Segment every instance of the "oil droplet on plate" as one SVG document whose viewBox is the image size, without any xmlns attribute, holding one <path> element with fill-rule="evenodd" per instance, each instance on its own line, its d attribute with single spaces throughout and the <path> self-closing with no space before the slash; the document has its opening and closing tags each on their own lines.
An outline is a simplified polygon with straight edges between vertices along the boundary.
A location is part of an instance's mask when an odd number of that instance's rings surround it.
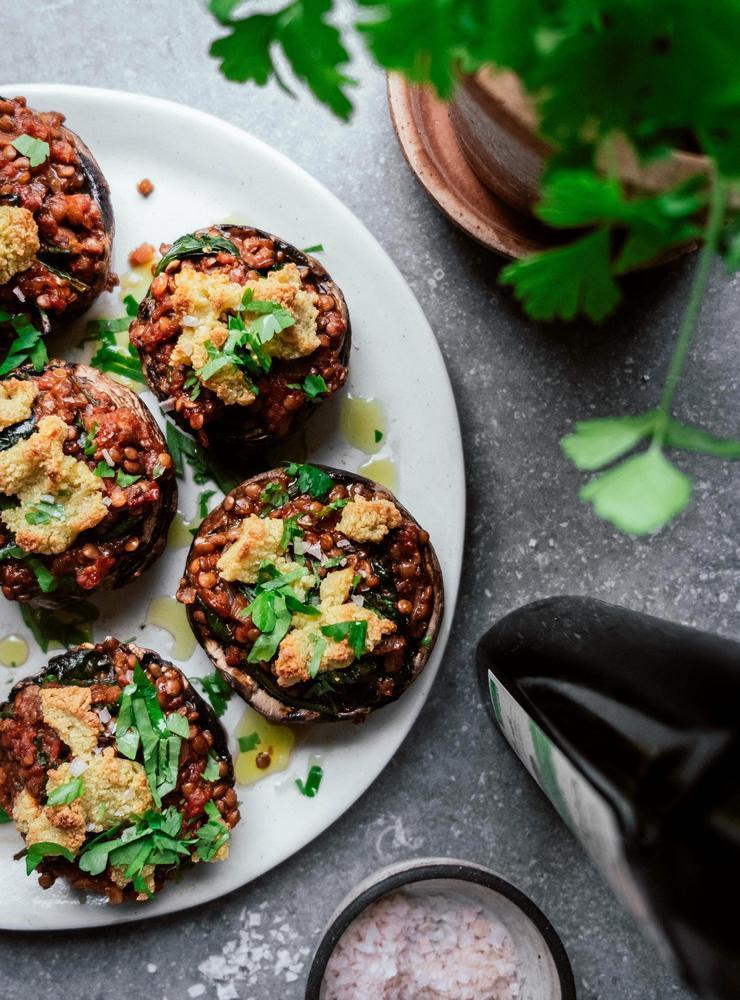
<svg viewBox="0 0 740 1000">
<path fill-rule="evenodd" d="M 370 455 L 374 454 L 382 447 L 386 434 L 386 421 L 382 404 L 378 400 L 349 394 L 342 399 L 340 414 L 340 424 L 342 433 L 350 445 Z"/>
<path fill-rule="evenodd" d="M 168 654 L 177 660 L 188 660 L 194 652 L 196 641 L 188 622 L 185 607 L 174 598 L 166 596 L 152 598 L 147 612 L 146 623 L 157 626 L 169 632 L 174 639 Z"/>
<path fill-rule="evenodd" d="M 28 645 L 22 637 L 12 634 L 0 639 L 0 664 L 6 667 L 15 667 L 20 666 L 25 663 L 28 657 Z"/>
<path fill-rule="evenodd" d="M 141 302 L 146 295 L 153 277 L 152 272 L 153 261 L 146 264 L 135 267 L 124 273 L 120 278 L 119 298 L 122 303 L 127 296 L 131 295 L 137 302 Z"/>
<path fill-rule="evenodd" d="M 294 731 L 288 725 L 278 725 L 270 722 L 249 706 L 234 731 L 235 738 L 248 737 L 256 733 L 260 741 L 251 749 L 239 752 L 236 757 L 235 766 L 236 782 L 241 785 L 252 784 L 270 775 L 286 770 L 295 742 Z"/>
<path fill-rule="evenodd" d="M 398 489 L 398 475 L 396 465 L 393 459 L 382 457 L 375 459 L 371 459 L 360 466 L 358 472 L 364 476 L 379 483 L 395 493 Z"/>
<path fill-rule="evenodd" d="M 190 531 L 191 524 L 185 520 L 182 514 L 179 511 L 175 516 L 170 526 L 168 534 L 167 543 L 168 547 L 177 548 L 182 548 L 189 547 L 193 540 L 193 536 Z"/>
</svg>

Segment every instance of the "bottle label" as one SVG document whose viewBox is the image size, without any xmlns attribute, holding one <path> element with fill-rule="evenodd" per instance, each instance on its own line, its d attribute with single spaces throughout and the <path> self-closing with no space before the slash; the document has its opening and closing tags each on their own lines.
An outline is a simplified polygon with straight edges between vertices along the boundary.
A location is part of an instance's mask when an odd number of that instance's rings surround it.
<svg viewBox="0 0 740 1000">
<path fill-rule="evenodd" d="M 665 948 L 656 925 L 648 910 L 645 899 L 634 880 L 626 860 L 620 828 L 614 811 L 607 801 L 568 759 L 489 670 L 488 675 L 489 694 L 496 719 L 503 734 L 524 765 L 582 845 L 592 861 L 650 936 Z"/>
</svg>

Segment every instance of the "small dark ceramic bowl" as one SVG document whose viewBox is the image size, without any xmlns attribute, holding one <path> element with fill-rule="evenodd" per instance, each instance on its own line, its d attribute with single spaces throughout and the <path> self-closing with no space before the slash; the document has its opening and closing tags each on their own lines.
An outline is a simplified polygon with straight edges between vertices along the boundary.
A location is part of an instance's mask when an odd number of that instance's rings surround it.
<svg viewBox="0 0 740 1000">
<path fill-rule="evenodd" d="M 372 903 L 394 891 L 403 890 L 463 898 L 481 906 L 505 926 L 519 954 L 522 988 L 519 1000 L 576 1000 L 575 984 L 569 960 L 559 937 L 547 918 L 531 900 L 515 887 L 487 868 L 468 862 L 453 859 L 429 858 L 396 864 L 378 871 L 355 888 L 342 902 L 330 920 L 312 961 L 305 994 L 306 1000 L 321 1000 L 325 997 L 324 978 L 329 960 L 339 940 L 350 925 Z"/>
</svg>

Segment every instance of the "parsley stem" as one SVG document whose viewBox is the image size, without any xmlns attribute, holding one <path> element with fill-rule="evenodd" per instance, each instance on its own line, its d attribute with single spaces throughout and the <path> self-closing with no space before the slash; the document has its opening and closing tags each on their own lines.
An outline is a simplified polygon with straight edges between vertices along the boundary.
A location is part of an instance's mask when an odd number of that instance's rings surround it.
<svg viewBox="0 0 740 1000">
<path fill-rule="evenodd" d="M 712 260 L 717 250 L 729 194 L 729 184 L 723 177 L 717 177 L 712 185 L 708 218 L 705 229 L 704 244 L 700 253 L 690 293 L 667 374 L 660 401 L 653 439 L 653 446 L 660 448 L 669 422 L 671 404 L 683 370 L 703 298 L 708 284 Z"/>
</svg>

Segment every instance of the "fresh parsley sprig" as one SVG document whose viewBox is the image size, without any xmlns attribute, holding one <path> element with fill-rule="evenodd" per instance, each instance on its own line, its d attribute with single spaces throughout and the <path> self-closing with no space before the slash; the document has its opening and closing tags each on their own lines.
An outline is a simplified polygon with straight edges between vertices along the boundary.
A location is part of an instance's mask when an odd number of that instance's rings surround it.
<svg viewBox="0 0 740 1000">
<path fill-rule="evenodd" d="M 11 142 L 11 145 L 22 155 L 27 157 L 32 168 L 38 167 L 48 159 L 50 155 L 50 147 L 49 143 L 24 133 Z"/>
<path fill-rule="evenodd" d="M 592 503 L 597 514 L 623 531 L 636 535 L 649 534 L 664 526 L 688 505 L 693 491 L 692 479 L 668 460 L 663 449 L 669 447 L 690 450 L 728 459 L 740 459 L 740 441 L 716 437 L 703 429 L 680 423 L 671 416 L 672 404 L 686 359 L 702 298 L 709 279 L 711 261 L 717 249 L 728 191 L 726 184 L 719 180 L 715 185 L 705 235 L 705 243 L 700 255 L 692 288 L 658 407 L 641 415 L 603 418 L 579 422 L 574 432 L 560 442 L 565 453 L 578 468 L 589 471 L 603 469 L 629 453 L 646 439 L 649 443 L 647 450 L 622 461 L 603 472 L 581 489 L 581 498 Z"/>
</svg>

